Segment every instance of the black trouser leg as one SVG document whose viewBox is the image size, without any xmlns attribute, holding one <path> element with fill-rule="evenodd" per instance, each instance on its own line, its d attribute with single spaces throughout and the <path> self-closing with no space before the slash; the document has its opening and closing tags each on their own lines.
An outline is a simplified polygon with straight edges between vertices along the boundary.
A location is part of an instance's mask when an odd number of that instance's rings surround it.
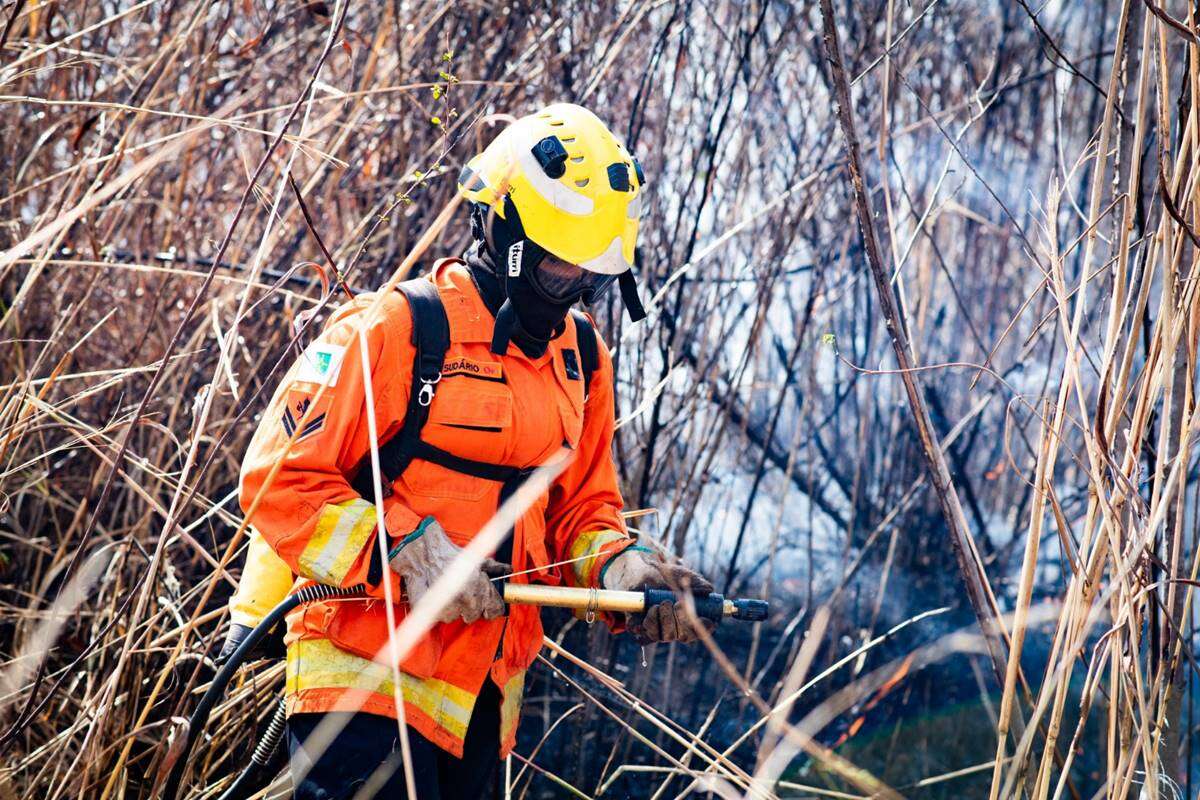
<svg viewBox="0 0 1200 800">
<path fill-rule="evenodd" d="M 295 800 L 366 800 L 370 798 L 407 800 L 396 720 L 372 714 L 335 712 L 326 714 L 295 714 L 287 722 L 288 741 Z M 418 798 L 422 800 L 440 800 L 438 789 L 438 748 L 409 728 L 409 741 Z M 322 752 L 316 752 L 315 743 L 308 739 L 325 719 L 336 719 L 345 723 L 340 733 Z"/>
<path fill-rule="evenodd" d="M 370 714 L 333 712 L 328 714 L 297 714 L 289 717 L 287 731 L 293 781 L 301 770 L 307 773 L 295 784 L 294 797 L 299 800 L 408 800 L 395 719 Z M 435 746 L 410 727 L 408 735 L 418 800 L 480 800 L 491 797 L 498 761 L 500 692 L 490 680 L 486 680 L 472 715 L 464 745 L 464 759 L 459 759 Z M 346 723 L 341 732 L 313 761 L 313 746 L 306 741 L 323 719 L 335 717 Z"/>
<path fill-rule="evenodd" d="M 472 715 L 464 743 L 464 757 L 459 759 L 444 751 L 438 750 L 438 769 L 440 778 L 441 800 L 479 800 L 490 799 L 494 793 L 499 756 L 500 711 L 501 695 L 499 690 L 489 678 L 484 684 Z"/>
</svg>

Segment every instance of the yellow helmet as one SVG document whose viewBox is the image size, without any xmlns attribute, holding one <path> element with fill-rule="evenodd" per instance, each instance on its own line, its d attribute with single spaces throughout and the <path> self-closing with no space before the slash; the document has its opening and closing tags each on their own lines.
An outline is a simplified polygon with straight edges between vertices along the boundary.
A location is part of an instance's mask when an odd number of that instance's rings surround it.
<svg viewBox="0 0 1200 800">
<path fill-rule="evenodd" d="M 589 303 L 615 279 L 620 279 L 623 298 L 635 319 L 643 316 L 632 279 L 644 178 L 640 164 L 592 112 L 575 104 L 557 103 L 513 122 L 463 168 L 458 181 L 462 196 L 488 212 L 495 255 L 506 262 L 509 279 L 524 272 L 538 290 L 552 302 L 583 299 Z M 585 271 L 577 285 L 556 284 L 553 273 L 539 274 L 538 266 L 546 252 Z"/>
</svg>

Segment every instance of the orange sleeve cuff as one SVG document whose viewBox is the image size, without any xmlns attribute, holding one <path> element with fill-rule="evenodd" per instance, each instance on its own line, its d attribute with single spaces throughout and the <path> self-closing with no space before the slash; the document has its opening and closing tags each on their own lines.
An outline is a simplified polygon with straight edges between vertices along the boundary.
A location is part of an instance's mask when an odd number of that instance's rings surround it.
<svg viewBox="0 0 1200 800">
<path fill-rule="evenodd" d="M 384 525 L 387 535 L 385 552 L 390 551 L 396 543 L 414 531 L 422 521 L 421 517 L 402 503 L 396 502 L 385 510 Z M 391 596 L 394 603 L 400 603 L 403 589 L 400 577 L 390 569 L 387 556 L 379 553 L 379 542 L 372 542 L 371 559 L 377 559 L 380 566 L 380 580 L 372 584 L 369 579 L 365 583 L 368 596 L 380 599 L 386 599 L 385 581 L 391 584 Z"/>
</svg>

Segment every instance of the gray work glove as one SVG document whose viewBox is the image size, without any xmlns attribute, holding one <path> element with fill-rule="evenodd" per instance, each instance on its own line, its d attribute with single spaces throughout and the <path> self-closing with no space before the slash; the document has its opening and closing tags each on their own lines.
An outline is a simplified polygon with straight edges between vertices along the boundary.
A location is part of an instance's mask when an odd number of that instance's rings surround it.
<svg viewBox="0 0 1200 800">
<path fill-rule="evenodd" d="M 416 605 L 428 591 L 430 587 L 446 570 L 462 550 L 450 540 L 442 526 L 431 516 L 425 518 L 414 532 L 403 539 L 389 554 L 389 565 L 403 580 L 410 607 Z M 488 574 L 506 574 L 512 568 L 491 559 L 485 559 L 478 570 L 471 574 L 459 590 L 456 596 L 442 607 L 437 617 L 439 622 L 447 623 L 459 619 L 468 624 L 481 619 L 495 619 L 504 615 L 505 606 L 500 594 L 489 579 Z"/>
<path fill-rule="evenodd" d="M 629 591 L 642 591 L 648 588 L 673 590 L 680 599 L 687 592 L 697 595 L 707 595 L 713 591 L 713 586 L 698 573 L 680 564 L 669 563 L 656 553 L 642 547 L 632 547 L 615 556 L 606 566 L 602 581 L 605 589 Z M 640 643 L 677 641 L 687 643 L 693 642 L 699 637 L 681 599 L 674 602 L 664 601 L 640 614 L 627 614 L 627 627 Z M 700 622 L 709 632 L 715 627 L 711 620 L 700 618 Z"/>
</svg>

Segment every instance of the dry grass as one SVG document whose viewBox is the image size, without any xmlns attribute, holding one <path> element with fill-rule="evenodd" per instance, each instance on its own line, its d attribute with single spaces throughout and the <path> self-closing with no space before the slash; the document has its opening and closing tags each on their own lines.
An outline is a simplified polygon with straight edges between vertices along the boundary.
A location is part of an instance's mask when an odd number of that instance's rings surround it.
<svg viewBox="0 0 1200 800">
<path fill-rule="evenodd" d="M 530 688 L 519 752 L 506 768 L 513 796 L 1167 798 L 1193 793 L 1194 590 L 1199 580 L 1196 375 L 1200 320 L 1195 268 L 1200 249 L 1200 49 L 1195 4 L 1110 1 L 1039 8 L 1024 4 L 824 2 L 839 27 L 841 75 L 826 59 L 817 4 L 311 2 L 10 0 L 0 6 L 0 765 L 0 797 L 152 797 L 186 714 L 210 679 L 245 526 L 234 496 L 239 458 L 282 368 L 344 293 L 408 276 L 467 243 L 468 229 L 452 198 L 457 169 L 488 135 L 490 116 L 565 97 L 594 106 L 619 127 L 652 176 L 643 272 L 650 324 L 629 327 L 613 302 L 594 309 L 617 358 L 621 424 L 616 451 L 629 507 L 654 510 L 632 520 L 737 593 L 770 595 L 775 611 L 769 625 L 725 630 L 695 649 L 637 648 L 555 615 Z M 216 797 L 277 704 L 282 665 L 261 661 L 242 672 L 193 757 L 190 796 Z M 906 723 L 946 707 L 969 684 L 980 742 L 962 743 L 944 726 Z M 400 648 L 423 630 L 415 613 L 390 646 Z"/>
</svg>

